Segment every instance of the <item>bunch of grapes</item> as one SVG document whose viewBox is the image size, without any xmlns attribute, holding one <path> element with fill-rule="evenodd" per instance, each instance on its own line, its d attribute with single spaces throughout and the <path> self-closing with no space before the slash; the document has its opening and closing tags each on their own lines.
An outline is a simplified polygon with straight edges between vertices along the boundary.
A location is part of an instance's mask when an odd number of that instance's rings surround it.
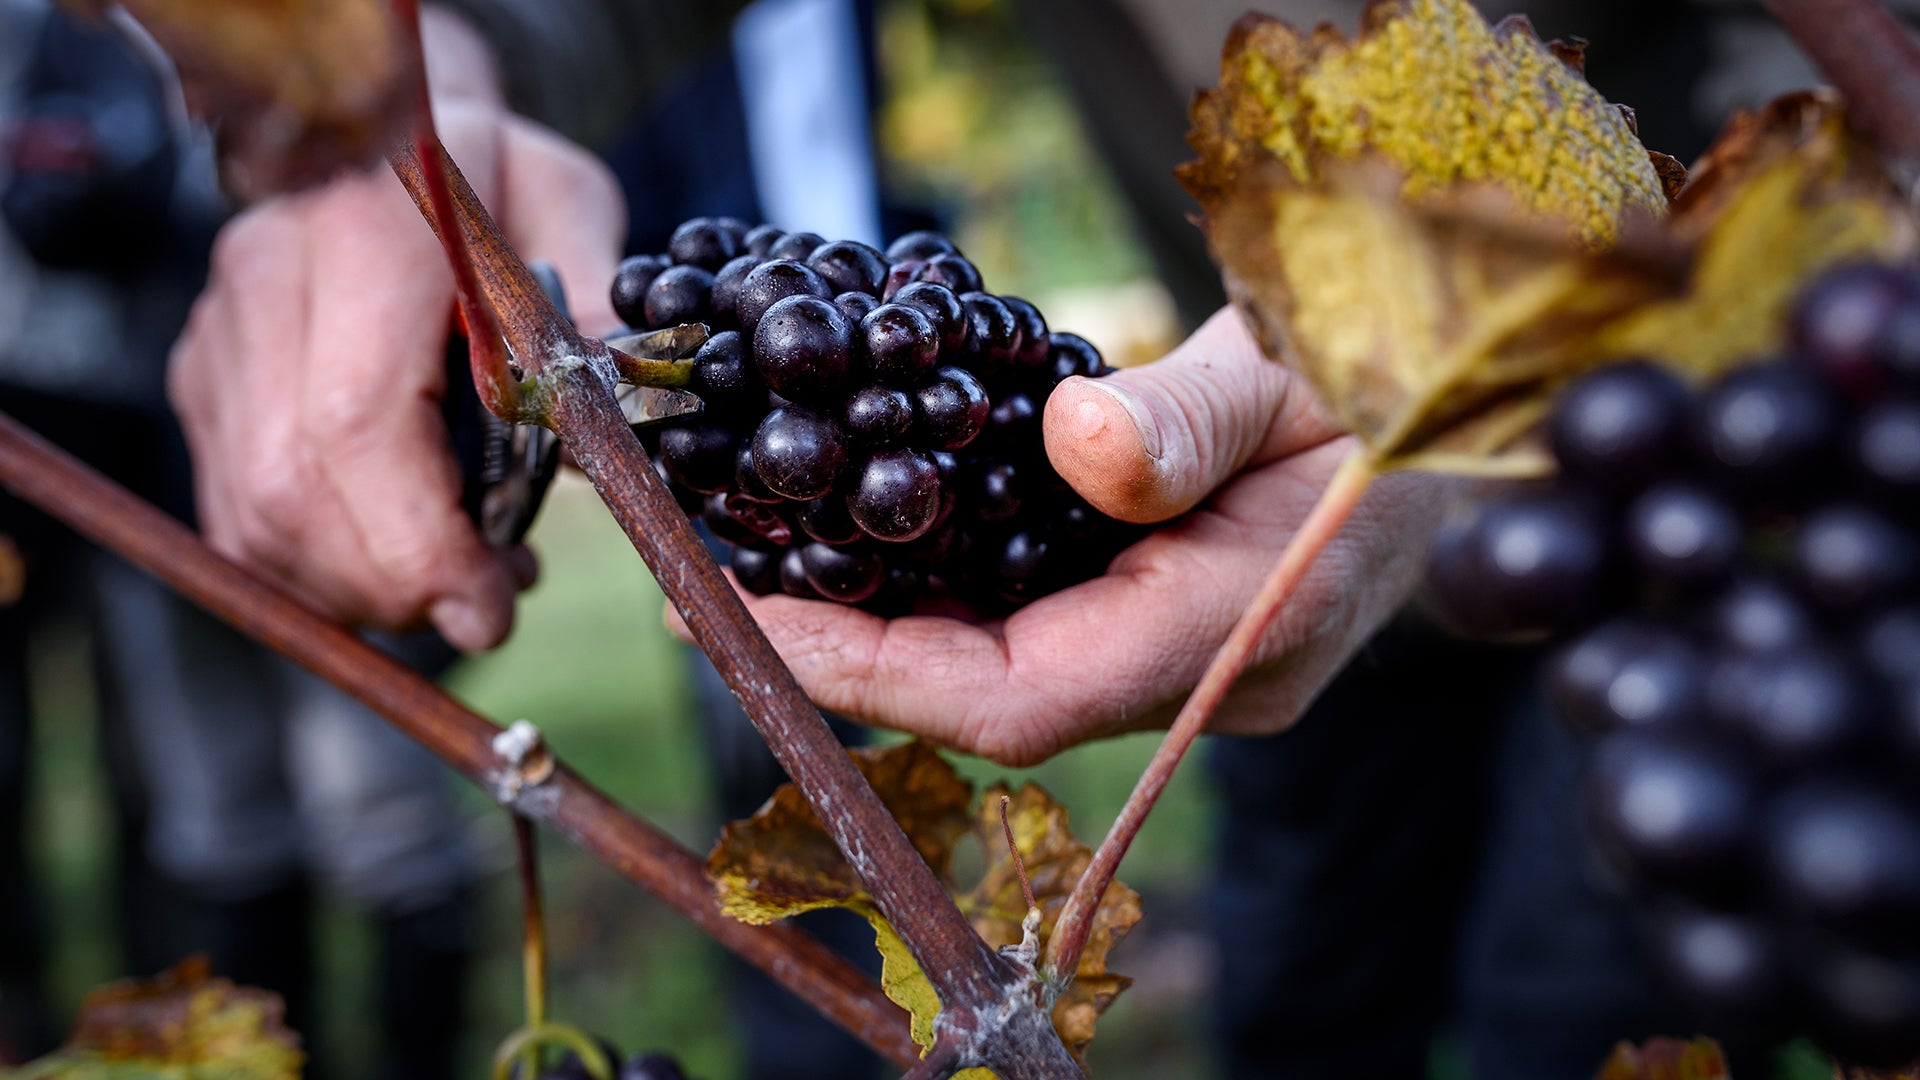
<svg viewBox="0 0 1920 1080">
<path fill-rule="evenodd" d="M 1645 906 L 1653 963 L 1714 1032 L 1812 1033 L 1841 1059 L 1881 1066 L 1920 1058 L 1920 497 L 1920 277 L 1889 267 L 1861 265 L 1834 270 L 1809 287 L 1792 310 L 1787 355 L 1740 367 L 1695 391 L 1658 365 L 1633 362 L 1596 371 L 1569 387 L 1548 426 L 1561 474 L 1552 484 L 1513 491 L 1442 534 L 1431 560 L 1429 583 L 1454 619 L 1480 634 L 1565 634 L 1547 669 L 1548 692 L 1571 725 L 1598 736 L 1584 790 L 1590 835 L 1605 863 Z"/>
<path fill-rule="evenodd" d="M 986 293 L 978 270 L 945 237 L 925 231 L 903 235 L 883 253 L 867 245 L 720 218 L 695 218 L 674 231 L 667 254 L 627 258 L 612 284 L 613 307 L 630 325 L 650 329 L 700 322 L 714 331 L 694 359 L 692 389 L 706 404 L 698 416 L 649 433 L 657 465 L 687 512 L 732 546 L 731 566 L 748 590 L 857 604 L 884 614 L 906 613 L 923 599 L 944 594 L 983 610 L 1006 609 L 1097 575 L 1135 534 L 1077 497 L 1047 462 L 1039 421 L 1051 387 L 1070 376 L 1101 377 L 1111 370 L 1085 338 L 1050 330 L 1040 312 L 1024 299 Z"/>
</svg>

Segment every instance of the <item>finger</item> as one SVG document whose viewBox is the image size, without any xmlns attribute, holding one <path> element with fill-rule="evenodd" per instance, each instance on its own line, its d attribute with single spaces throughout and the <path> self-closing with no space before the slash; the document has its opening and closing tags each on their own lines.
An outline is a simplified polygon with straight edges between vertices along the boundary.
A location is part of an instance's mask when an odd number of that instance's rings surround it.
<svg viewBox="0 0 1920 1080">
<path fill-rule="evenodd" d="M 1337 433 L 1321 414 L 1305 383 L 1262 355 L 1236 312 L 1224 308 L 1163 360 L 1098 379 L 1074 378 L 1061 383 L 1048 399 L 1044 419 L 1048 454 L 1058 472 L 1103 513 L 1132 522 L 1158 522 L 1187 511 L 1239 469 L 1268 462 L 1323 442 Z"/>
<path fill-rule="evenodd" d="M 454 287 L 436 245 L 397 185 L 372 175 L 339 183 L 316 210 L 316 233 L 329 239 L 312 253 L 314 292 L 304 408 L 305 439 L 320 450 L 320 469 L 366 555 L 364 562 L 336 566 L 343 585 L 360 596 L 374 622 L 400 626 L 425 614 L 458 649 L 482 650 L 500 642 L 511 626 L 514 579 L 502 556 L 486 545 L 461 506 L 461 480 L 439 409 L 445 386 L 444 347 Z"/>
<path fill-rule="evenodd" d="M 544 127 L 514 117 L 503 126 L 500 163 L 501 218 L 508 223 L 508 239 L 525 258 L 551 261 L 558 271 L 577 324 L 588 333 L 603 333 L 621 324 L 612 309 L 609 290 L 624 243 L 627 225 L 624 202 L 614 176 L 598 159 Z"/>
</svg>

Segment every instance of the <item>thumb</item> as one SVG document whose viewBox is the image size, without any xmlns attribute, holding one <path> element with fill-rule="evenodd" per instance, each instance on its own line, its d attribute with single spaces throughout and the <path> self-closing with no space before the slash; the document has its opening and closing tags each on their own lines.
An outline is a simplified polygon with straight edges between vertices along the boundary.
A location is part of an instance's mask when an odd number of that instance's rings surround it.
<svg viewBox="0 0 1920 1080">
<path fill-rule="evenodd" d="M 1303 381 L 1261 353 L 1238 313 L 1226 307 L 1161 361 L 1096 379 L 1077 377 L 1062 382 L 1049 397 L 1043 418 L 1047 449 L 1055 469 L 1087 500 L 1109 516 L 1136 523 L 1162 522 L 1191 508 L 1236 472 L 1314 446 L 1338 434 Z"/>
</svg>

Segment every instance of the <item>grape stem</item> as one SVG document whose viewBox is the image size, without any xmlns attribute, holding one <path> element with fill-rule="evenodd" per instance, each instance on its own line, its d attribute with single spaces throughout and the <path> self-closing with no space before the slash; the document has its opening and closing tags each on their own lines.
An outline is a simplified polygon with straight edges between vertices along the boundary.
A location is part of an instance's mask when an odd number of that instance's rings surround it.
<svg viewBox="0 0 1920 1080">
<path fill-rule="evenodd" d="M 543 905 L 538 860 L 538 842 L 533 822 L 518 813 L 512 815 L 523 907 L 523 971 L 527 1027 L 538 1028 L 547 1022 L 548 965 Z M 537 1049 L 529 1051 L 525 1076 L 536 1076 L 539 1071 Z"/>
<path fill-rule="evenodd" d="M 1341 529 L 1378 474 L 1371 455 L 1359 451 L 1340 465 L 1298 530 L 1294 533 L 1261 588 L 1212 659 L 1070 895 L 1048 943 L 1044 969 L 1049 985 L 1064 988 L 1077 970 L 1100 903 L 1122 859 L 1187 751 L 1200 735 L 1255 652 L 1268 627 L 1304 579 L 1313 562 Z"/>
</svg>

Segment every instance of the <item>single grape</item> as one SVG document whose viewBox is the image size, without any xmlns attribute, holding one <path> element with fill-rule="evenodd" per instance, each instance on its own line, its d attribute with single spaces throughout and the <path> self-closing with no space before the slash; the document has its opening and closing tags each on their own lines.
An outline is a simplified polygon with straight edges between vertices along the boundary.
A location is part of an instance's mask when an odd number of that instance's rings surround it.
<svg viewBox="0 0 1920 1080">
<path fill-rule="evenodd" d="M 1787 951 L 1774 927 L 1754 914 L 1715 911 L 1691 905 L 1668 904 L 1649 921 L 1649 943 L 1652 966 L 1663 982 L 1716 1031 L 1765 1031 L 1777 1024 L 1790 1001 L 1791 984 Z"/>
<path fill-rule="evenodd" d="M 628 325 L 634 327 L 645 327 L 649 325 L 645 312 L 646 294 L 654 279 L 672 263 L 665 255 L 636 255 L 624 259 L 619 265 L 610 289 L 610 300 L 616 314 Z"/>
<path fill-rule="evenodd" d="M 666 486 L 683 512 L 690 518 L 696 518 L 702 514 L 706 496 L 685 487 L 674 481 L 657 453 L 657 445 L 651 459 L 651 464 L 656 474 Z"/>
<path fill-rule="evenodd" d="M 695 354 L 692 374 L 687 388 L 701 398 L 709 409 L 733 411 L 748 407 L 764 399 L 764 387 L 750 359 L 746 341 L 738 331 L 727 330 L 712 335 Z"/>
<path fill-rule="evenodd" d="M 1014 316 L 1019 344 L 1011 358 L 1013 368 L 1023 373 L 1036 372 L 1048 367 L 1050 358 L 1051 344 L 1048 328 L 1044 317 L 1035 305 L 1024 299 L 1012 296 L 1001 296 L 1000 300 Z"/>
<path fill-rule="evenodd" d="M 621 1065 L 617 1080 L 687 1080 L 685 1073 L 674 1059 L 663 1053 L 635 1054 Z"/>
<path fill-rule="evenodd" d="M 1601 610 L 1609 595 L 1609 555 L 1606 518 L 1598 504 L 1566 490 L 1522 490 L 1485 505 L 1469 525 L 1444 530 L 1430 556 L 1428 580 L 1448 616 L 1468 632 L 1486 636 L 1534 635 L 1586 622 Z"/>
<path fill-rule="evenodd" d="M 887 276 L 888 262 L 876 249 L 856 241 L 837 241 L 821 245 L 806 258 L 807 263 L 827 281 L 835 293 L 856 292 L 878 297 Z"/>
<path fill-rule="evenodd" d="M 893 448 L 873 453 L 858 469 L 846 498 L 847 510 L 863 531 L 879 540 L 901 542 L 916 539 L 933 527 L 942 507 L 943 489 L 939 468 L 928 454 L 904 448 Z"/>
<path fill-rule="evenodd" d="M 850 319 L 857 323 L 864 319 L 866 315 L 873 311 L 880 303 L 875 297 L 861 292 L 844 292 L 834 296 L 834 302 Z"/>
<path fill-rule="evenodd" d="M 756 370 L 770 389 L 790 400 L 802 402 L 824 402 L 837 396 L 854 370 L 853 325 L 844 312 L 828 301 L 809 296 L 794 296 L 781 300 L 766 310 L 753 335 L 753 354 Z"/>
<path fill-rule="evenodd" d="M 770 248 L 768 254 L 771 259 L 791 260 L 804 263 L 818 247 L 826 243 L 825 238 L 815 233 L 802 231 L 786 234 Z"/>
<path fill-rule="evenodd" d="M 1605 366 L 1576 380 L 1558 399 L 1547 427 L 1556 458 L 1568 476 L 1604 492 L 1632 492 L 1659 476 L 1670 475 L 1687 460 L 1690 395 L 1685 385 L 1666 369 L 1645 361 Z"/>
<path fill-rule="evenodd" d="M 1674 730 L 1697 725 L 1704 699 L 1706 674 L 1702 657 L 1681 633 L 1630 616 L 1617 618 L 1581 636 L 1554 656 L 1546 673 L 1549 695 L 1569 722 L 1578 729 L 1601 733 L 1623 728 Z"/>
<path fill-rule="evenodd" d="M 1896 348 L 1920 346 L 1920 341 L 1900 341 L 1899 326 L 1902 310 L 1920 303 L 1920 290 L 1906 273 L 1889 266 L 1863 263 L 1840 268 L 1822 275 L 1797 299 L 1789 315 L 1789 334 L 1797 352 L 1837 388 L 1857 401 L 1869 401 L 1879 397 L 1890 371 L 1889 352 Z"/>
<path fill-rule="evenodd" d="M 780 553 L 743 546 L 733 546 L 730 553 L 730 565 L 742 587 L 756 595 L 768 595 L 780 591 L 779 565 Z"/>
<path fill-rule="evenodd" d="M 863 387 L 848 396 L 842 421 L 850 436 L 857 442 L 870 447 L 896 442 L 905 437 L 913 424 L 913 400 L 903 391 L 878 384 Z"/>
<path fill-rule="evenodd" d="M 1799 586 L 1817 606 L 1838 614 L 1856 614 L 1886 603 L 1911 587 L 1920 573 L 1920 547 L 1906 530 L 1872 509 L 1852 504 L 1833 504 L 1816 510 L 1803 522 L 1795 538 L 1792 567 Z"/>
<path fill-rule="evenodd" d="M 979 449 L 1015 456 L 1029 455 L 1044 452 L 1041 424 L 1043 406 L 1025 391 L 1010 391 L 999 395 L 992 405 L 977 445 Z"/>
<path fill-rule="evenodd" d="M 1782 768 L 1795 768 L 1838 760 L 1861 746 L 1872 734 L 1876 714 L 1869 686 L 1856 667 L 1840 654 L 1816 647 L 1775 654 L 1730 670 L 1736 680 L 1709 698 L 1721 721 L 1742 734 L 1767 760 Z"/>
<path fill-rule="evenodd" d="M 742 246 L 748 253 L 764 258 L 769 258 L 771 249 L 787 234 L 778 227 L 768 224 L 763 224 L 753 228 L 746 234 Z"/>
<path fill-rule="evenodd" d="M 905 288 L 917 281 L 919 276 L 925 265 L 924 261 L 913 259 L 894 261 L 889 267 L 879 297 L 884 301 L 891 301 Z"/>
<path fill-rule="evenodd" d="M 784 497 L 767 486 L 759 474 L 753 458 L 753 439 L 743 439 L 738 444 L 735 455 L 735 468 L 733 484 L 733 492 L 754 501 L 776 503 L 783 501 Z"/>
<path fill-rule="evenodd" d="M 1768 654 L 1807 645 L 1816 637 L 1816 628 L 1812 617 L 1791 592 L 1769 579 L 1749 578 L 1735 582 L 1714 599 L 1706 611 L 1706 630 L 1722 645 L 1738 653 L 1749 654 Z"/>
<path fill-rule="evenodd" d="M 718 424 L 697 421 L 673 426 L 661 432 L 659 453 L 668 473 L 676 482 L 693 491 L 708 493 L 725 490 L 733 479 L 736 433 L 729 428 Z"/>
<path fill-rule="evenodd" d="M 656 329 L 704 321 L 710 314 L 710 292 L 714 277 L 709 271 L 693 265 L 675 265 L 664 270 L 653 279 L 646 292 L 644 306 L 645 326 Z"/>
<path fill-rule="evenodd" d="M 789 260 L 773 260 L 761 264 L 750 271 L 739 287 L 735 310 L 741 333 L 751 339 L 766 311 L 779 301 L 795 296 L 812 296 L 827 301 L 833 294 L 825 281 L 814 271 L 803 263 Z"/>
<path fill-rule="evenodd" d="M 1586 786 L 1589 828 L 1599 851 L 1626 880 L 1644 889 L 1675 890 L 1709 901 L 1739 895 L 1747 887 L 1750 849 L 1757 824 L 1758 786 L 1736 757 L 1709 745 L 1634 731 L 1611 734 L 1600 744 Z"/>
<path fill-rule="evenodd" d="M 991 523 L 1011 522 L 1019 517 L 1023 504 L 1018 466 L 1010 461 L 980 461 L 978 466 L 967 474 L 964 500 L 972 517 L 980 521 Z"/>
<path fill-rule="evenodd" d="M 802 532 L 817 542 L 837 546 L 847 545 L 861 539 L 866 535 L 848 511 L 845 499 L 834 493 L 801 505 L 795 518 Z"/>
<path fill-rule="evenodd" d="M 693 265 L 711 271 L 718 270 L 738 253 L 737 247 L 738 239 L 729 229 L 713 218 L 693 218 L 683 223 L 675 229 L 669 241 L 668 253 L 677 263 Z"/>
<path fill-rule="evenodd" d="M 993 569 L 995 594 L 1001 599 L 1015 603 L 1023 603 L 1046 593 L 1053 584 L 1055 551 L 1049 538 L 1036 530 L 1022 530 L 1013 534 L 999 548 Z"/>
<path fill-rule="evenodd" d="M 797 405 L 774 409 L 761 421 L 751 441 L 755 470 L 770 489 L 787 498 L 803 501 L 821 497 L 829 492 L 847 460 L 845 433 L 830 418 Z"/>
<path fill-rule="evenodd" d="M 716 320 L 730 322 L 737 321 L 737 311 L 740 292 L 748 275 L 764 261 L 757 256 L 745 253 L 724 264 L 715 274 L 710 294 L 710 308 Z"/>
<path fill-rule="evenodd" d="M 1711 386 L 1700 401 L 1697 423 L 1699 444 L 1716 480 L 1734 494 L 1770 502 L 1795 501 L 1816 490 L 1825 477 L 1837 445 L 1839 412 L 1828 390 L 1812 373 L 1794 366 L 1776 362 L 1738 367 Z"/>
<path fill-rule="evenodd" d="M 957 249 L 949 239 L 943 235 L 933 231 L 913 231 L 896 238 L 885 251 L 888 261 L 919 260 L 924 261 L 940 254 L 957 253 Z"/>
<path fill-rule="evenodd" d="M 984 427 L 991 407 L 985 388 L 973 374 L 962 368 L 947 366 L 936 369 L 932 379 L 913 390 L 916 434 L 927 446 L 944 450 L 956 450 L 973 441 Z"/>
<path fill-rule="evenodd" d="M 778 574 L 781 590 L 787 595 L 803 599 L 822 599 L 819 592 L 807 581 L 801 547 L 790 547 L 782 553 L 778 569 Z"/>
<path fill-rule="evenodd" d="M 1827 780 L 1800 783 L 1777 794 L 1766 820 L 1764 845 L 1767 867 L 1779 900 L 1792 910 L 1859 941 L 1881 944 L 1910 944 L 1920 937 L 1920 822 L 1906 803 L 1853 781 Z"/>
<path fill-rule="evenodd" d="M 919 572 L 908 567 L 890 566 L 878 590 L 860 605 L 862 609 L 885 618 L 893 618 L 912 614 L 918 601 L 927 589 L 926 578 Z"/>
<path fill-rule="evenodd" d="M 964 348 L 967 331 L 967 320 L 959 298 L 953 291 L 940 284 L 929 282 L 913 282 L 890 296 L 887 302 L 917 308 L 928 317 L 939 340 L 939 348 L 956 352 Z"/>
<path fill-rule="evenodd" d="M 1920 496 L 1920 403 L 1912 399 L 1895 399 L 1871 406 L 1860 416 L 1853 431 L 1849 447 L 1854 467 L 1874 494 L 1885 501 L 1889 510 L 1911 514 L 1916 505 L 1916 496 Z"/>
<path fill-rule="evenodd" d="M 917 279 L 944 285 L 957 294 L 980 291 L 984 286 L 979 272 L 971 262 L 959 254 L 950 252 L 936 255 L 926 260 Z"/>
<path fill-rule="evenodd" d="M 1056 331 L 1049 334 L 1049 368 L 1052 381 L 1056 383 L 1073 376 L 1096 377 L 1105 370 L 1105 364 L 1098 350 L 1084 338 L 1076 334 Z"/>
<path fill-rule="evenodd" d="M 1011 368 L 1013 355 L 1021 346 L 1019 327 L 1011 310 L 999 298 L 983 292 L 962 292 L 960 297 L 967 328 L 967 337 L 964 349 L 969 358 L 967 366 L 977 373 L 990 376 L 1008 372 Z"/>
<path fill-rule="evenodd" d="M 860 320 L 860 334 L 873 376 L 882 382 L 896 386 L 911 386 L 923 379 L 939 360 L 940 339 L 933 321 L 920 307 L 902 303 L 889 303 L 877 306 Z"/>
<path fill-rule="evenodd" d="M 883 561 L 878 555 L 851 548 L 816 542 L 801 546 L 801 561 L 808 583 L 825 598 L 843 603 L 857 603 L 870 597 L 878 590 L 885 577 L 886 569 Z"/>
<path fill-rule="evenodd" d="M 1741 553 L 1745 530 L 1735 508 L 1701 487 L 1683 482 L 1669 482 L 1647 489 L 1629 507 L 1626 523 L 1626 546 L 1640 570 L 1656 581 L 1683 587 L 1711 586 L 1725 580 L 1731 573 Z"/>
<path fill-rule="evenodd" d="M 752 223 L 734 216 L 723 215 L 713 218 L 715 225 L 726 233 L 732 240 L 736 249 L 744 251 L 745 239 L 754 227 Z"/>
</svg>

